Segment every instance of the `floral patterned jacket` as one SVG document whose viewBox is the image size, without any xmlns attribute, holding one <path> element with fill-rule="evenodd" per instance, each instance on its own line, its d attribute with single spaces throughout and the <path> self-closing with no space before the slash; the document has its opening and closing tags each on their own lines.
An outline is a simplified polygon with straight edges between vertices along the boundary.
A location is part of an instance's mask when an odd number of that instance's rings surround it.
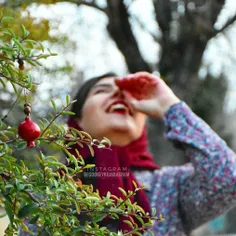
<svg viewBox="0 0 236 236">
<path fill-rule="evenodd" d="M 189 107 L 183 101 L 169 108 L 164 117 L 165 124 L 168 129 L 165 135 L 168 140 L 180 143 L 191 162 L 185 165 L 176 167 L 165 167 L 159 170 L 153 172 L 147 171 L 134 171 L 137 181 L 147 186 L 147 192 L 152 208 L 156 208 L 157 214 L 161 214 L 165 220 L 160 222 L 155 222 L 151 229 L 156 236 L 178 236 L 189 235 L 191 231 L 206 222 L 218 216 L 236 204 L 236 155 L 226 144 L 206 123 L 193 113 Z M 20 236 L 25 236 L 28 234 L 21 232 Z"/>
<path fill-rule="evenodd" d="M 164 116 L 165 124 L 169 130 L 165 133 L 167 139 L 176 142 L 180 142 L 191 162 L 185 165 L 177 167 L 165 167 L 152 173 L 144 171 L 135 174 L 138 181 L 149 187 L 149 197 L 152 208 L 156 208 L 157 213 L 161 213 L 165 220 L 160 222 L 155 222 L 152 230 L 155 236 L 172 235 L 178 236 L 187 235 L 194 229 L 206 222 L 218 216 L 236 204 L 236 155 L 226 144 L 206 123 L 193 113 L 189 107 L 183 102 L 181 102 L 171 107 Z"/>
</svg>

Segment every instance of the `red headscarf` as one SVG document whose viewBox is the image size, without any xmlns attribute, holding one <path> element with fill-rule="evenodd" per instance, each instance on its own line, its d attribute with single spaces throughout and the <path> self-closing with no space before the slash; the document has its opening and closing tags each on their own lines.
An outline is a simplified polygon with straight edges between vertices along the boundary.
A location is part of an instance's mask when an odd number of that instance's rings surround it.
<svg viewBox="0 0 236 236">
<path fill-rule="evenodd" d="M 96 163 L 96 188 L 98 189 L 101 196 L 106 196 L 108 191 L 112 194 L 118 197 L 124 198 L 118 187 L 122 188 L 126 191 L 130 190 L 133 191 L 134 189 L 133 180 L 139 185 L 131 170 L 132 168 L 136 169 L 145 170 L 154 170 L 159 168 L 154 162 L 152 156 L 148 151 L 148 146 L 147 133 L 145 128 L 140 138 L 130 144 L 126 146 L 119 147 L 112 144 L 111 149 L 93 147 L 95 153 Z M 131 198 L 131 202 L 137 201 L 137 204 L 143 208 L 145 212 L 150 212 L 150 205 L 146 194 L 143 189 L 136 193 L 135 199 Z M 78 144 L 76 148 L 85 159 L 90 156 L 90 152 L 86 144 L 82 149 Z M 68 126 L 81 130 L 76 121 L 73 117 L 70 117 L 68 121 Z M 128 225 L 121 221 L 119 229 L 122 230 L 128 229 Z M 73 149 L 70 153 L 77 154 Z"/>
</svg>

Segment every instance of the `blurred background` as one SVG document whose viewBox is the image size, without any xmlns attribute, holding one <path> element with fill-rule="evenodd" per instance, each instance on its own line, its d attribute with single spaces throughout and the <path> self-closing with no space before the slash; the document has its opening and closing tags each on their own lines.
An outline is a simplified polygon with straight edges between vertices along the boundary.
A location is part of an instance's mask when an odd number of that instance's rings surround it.
<svg viewBox="0 0 236 236">
<path fill-rule="evenodd" d="M 64 101 L 67 93 L 73 97 L 82 81 L 101 74 L 112 71 L 122 76 L 130 72 L 148 71 L 161 76 L 179 97 L 183 100 L 223 138 L 234 151 L 236 151 L 236 120 L 236 81 L 235 77 L 236 69 L 236 0 L 67 0 L 0 0 L 0 7 L 4 14 L 13 16 L 14 20 L 10 25 L 17 31 L 22 23 L 31 33 L 31 38 L 41 42 L 45 47 L 59 54 L 42 62 L 44 67 L 30 70 L 30 74 L 39 85 L 36 92 L 27 95 L 33 107 L 32 116 L 36 119 L 49 118 L 47 113 L 53 110 L 49 100 L 53 98 L 59 108 Z M 163 138 L 164 127 L 161 121 L 156 119 L 148 119 L 150 150 L 154 154 L 156 162 L 161 166 L 172 165 L 180 165 L 188 161 L 180 150 L 176 150 L 172 145 Z M 232 208 L 232 210 L 194 231 L 192 235 L 204 235 L 231 234 L 236 235 L 236 208 Z M 13 90 L 9 87 L 7 91 L 0 88 L 0 116 L 4 118 L 15 99 Z M 23 99 L 10 114 L 6 121 L 10 125 L 16 126 L 25 118 L 22 111 Z M 25 156 L 33 166 L 32 158 L 33 151 L 16 152 L 17 157 Z M 0 221 L 0 235 L 5 226 L 4 222 L 7 218 Z M 63 118 L 57 122 L 67 123 Z"/>
</svg>

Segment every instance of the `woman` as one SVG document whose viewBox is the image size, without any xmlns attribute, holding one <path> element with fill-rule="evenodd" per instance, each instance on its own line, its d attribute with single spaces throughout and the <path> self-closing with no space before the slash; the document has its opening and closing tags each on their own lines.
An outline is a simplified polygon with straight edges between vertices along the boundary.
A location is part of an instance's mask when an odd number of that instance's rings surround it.
<svg viewBox="0 0 236 236">
<path fill-rule="evenodd" d="M 75 117 L 70 117 L 68 122 L 69 126 L 87 131 L 92 137 L 99 139 L 106 137 L 112 141 L 112 151 L 104 149 L 95 149 L 95 158 L 90 158 L 88 152 L 83 149 L 81 151 L 87 162 L 96 164 L 95 175 L 85 171 L 83 181 L 94 184 L 102 196 L 108 191 L 116 195 L 120 195 L 118 187 L 122 187 L 126 190 L 132 190 L 132 181 L 134 180 L 147 187 L 146 191 L 140 191 L 136 199 L 131 199 L 148 211 L 154 207 L 158 213 L 162 213 L 165 220 L 154 224 L 152 230 L 155 235 L 186 235 L 200 225 L 226 211 L 236 202 L 235 191 L 235 179 L 236 175 L 235 154 L 228 148 L 226 144 L 207 124 L 194 114 L 184 102 L 180 101 L 164 81 L 146 72 L 139 72 L 128 76 L 129 80 L 134 83 L 139 79 L 156 80 L 155 85 L 148 88 L 146 93 L 141 100 L 137 100 L 128 91 L 120 90 L 116 84 L 120 81 L 115 74 L 110 73 L 89 80 L 83 85 L 76 96 L 77 101 L 71 110 L 76 113 Z M 166 138 L 171 141 L 180 143 L 191 163 L 178 167 L 167 167 L 160 169 L 156 166 L 147 150 L 147 144 L 145 124 L 146 116 L 158 117 L 163 119 L 167 128 Z M 125 228 L 121 221 L 107 222 L 107 226 L 114 231 Z M 108 174 L 110 169 L 117 174 L 122 169 L 126 171 L 112 177 Z"/>
<path fill-rule="evenodd" d="M 138 80 L 157 81 L 151 86 L 143 86 L 146 92 L 139 101 L 125 89 L 121 90 L 117 85 L 120 81 L 115 74 L 109 73 L 86 81 L 79 91 L 76 97 L 77 101 L 71 109 L 76 115 L 69 118 L 68 125 L 88 133 L 94 138 L 99 139 L 106 137 L 112 142 L 111 150 L 95 148 L 95 157 L 90 157 L 90 151 L 86 148 L 76 147 L 87 163 L 95 163 L 96 167 L 83 173 L 82 182 L 92 184 L 104 196 L 108 191 L 117 196 L 122 196 L 117 187 L 121 187 L 127 191 L 133 189 L 132 181 L 145 185 L 147 189 L 138 192 L 132 202 L 136 202 L 148 213 L 152 207 L 156 209 L 157 214 L 161 213 L 165 220 L 160 222 L 155 222 L 151 229 L 155 235 L 188 235 L 192 230 L 229 209 L 236 202 L 235 191 L 236 163 L 235 153 L 227 147 L 226 143 L 203 121 L 193 113 L 185 103 L 179 100 L 169 87 L 160 79 L 146 72 L 140 72 L 128 75 L 129 83 L 135 85 Z M 154 163 L 151 155 L 147 150 L 148 145 L 145 126 L 146 116 L 162 118 L 167 128 L 166 137 L 170 141 L 179 143 L 192 163 L 177 167 L 166 167 L 161 169 Z M 112 231 L 125 230 L 127 226 L 121 220 L 106 220 L 102 222 Z M 75 154 L 74 150 L 70 151 Z"/>
</svg>

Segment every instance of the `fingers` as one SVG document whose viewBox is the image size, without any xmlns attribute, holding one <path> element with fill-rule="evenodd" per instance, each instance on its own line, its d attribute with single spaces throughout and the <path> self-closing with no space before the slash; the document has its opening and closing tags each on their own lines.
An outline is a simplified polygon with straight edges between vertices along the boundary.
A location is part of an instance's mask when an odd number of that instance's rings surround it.
<svg viewBox="0 0 236 236">
<path fill-rule="evenodd" d="M 154 117 L 158 117 L 160 116 L 159 111 L 159 107 L 157 103 L 156 105 L 156 102 L 152 100 L 137 100 L 133 99 L 131 102 L 132 109 L 137 110 L 135 111 L 141 112 L 147 115 L 148 116 Z"/>
</svg>

